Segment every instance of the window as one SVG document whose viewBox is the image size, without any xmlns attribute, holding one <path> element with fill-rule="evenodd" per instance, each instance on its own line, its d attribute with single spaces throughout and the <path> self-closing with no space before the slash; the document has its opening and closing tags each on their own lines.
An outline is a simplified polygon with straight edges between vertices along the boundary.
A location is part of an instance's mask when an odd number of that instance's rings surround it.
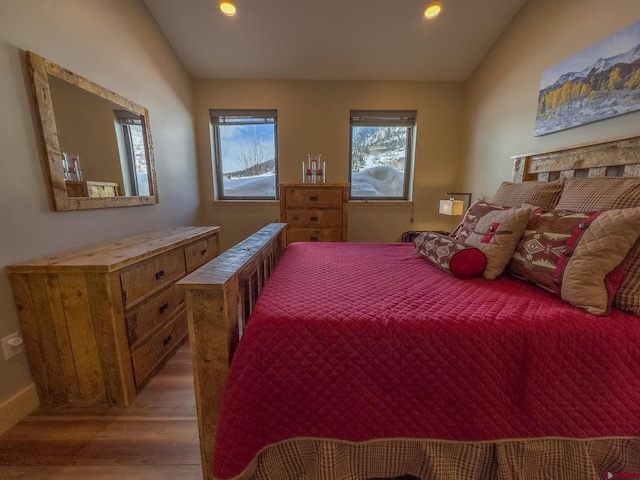
<svg viewBox="0 0 640 480">
<path fill-rule="evenodd" d="M 404 200 L 408 200 L 410 196 L 411 171 L 413 162 L 414 131 L 416 122 L 416 111 L 351 111 L 350 158 L 350 167 L 351 199 Z"/>
<path fill-rule="evenodd" d="M 124 110 L 115 110 L 116 124 L 120 127 L 116 133 L 120 155 L 121 167 L 123 175 L 123 180 L 124 194 L 128 196 L 149 196 L 150 192 L 148 170 L 148 165 L 145 148 L 144 131 L 140 115 Z"/>
<path fill-rule="evenodd" d="M 211 115 L 217 196 L 221 200 L 276 199 L 277 171 L 277 112 L 273 110 L 212 110 Z"/>
</svg>

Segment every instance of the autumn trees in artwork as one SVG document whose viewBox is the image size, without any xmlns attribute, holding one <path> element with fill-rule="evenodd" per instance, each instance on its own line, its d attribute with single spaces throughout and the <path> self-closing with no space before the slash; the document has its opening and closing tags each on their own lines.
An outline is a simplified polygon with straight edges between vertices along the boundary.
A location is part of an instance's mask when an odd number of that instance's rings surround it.
<svg viewBox="0 0 640 480">
<path fill-rule="evenodd" d="M 607 72 L 597 73 L 594 66 L 586 78 L 580 78 L 573 80 L 565 80 L 561 85 L 555 84 L 541 92 L 538 104 L 538 114 L 550 114 L 563 105 L 572 105 L 576 108 L 580 108 L 587 101 L 596 99 L 601 94 L 608 96 L 611 92 L 622 91 L 640 91 L 640 65 L 622 65 L 613 68 Z"/>
</svg>

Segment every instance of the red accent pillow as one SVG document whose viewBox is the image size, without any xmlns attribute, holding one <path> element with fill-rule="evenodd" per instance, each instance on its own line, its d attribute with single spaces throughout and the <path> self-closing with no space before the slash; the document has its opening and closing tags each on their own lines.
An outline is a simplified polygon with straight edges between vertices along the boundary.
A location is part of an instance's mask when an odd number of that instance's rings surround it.
<svg viewBox="0 0 640 480">
<path fill-rule="evenodd" d="M 434 232 L 426 232 L 419 235 L 414 241 L 414 246 L 417 252 L 439 267 L 449 272 L 456 277 L 462 279 L 466 279 L 475 277 L 479 275 L 484 271 L 487 261 L 486 257 L 482 251 L 475 247 L 468 246 L 462 242 L 457 240 L 452 237 Z"/>
</svg>

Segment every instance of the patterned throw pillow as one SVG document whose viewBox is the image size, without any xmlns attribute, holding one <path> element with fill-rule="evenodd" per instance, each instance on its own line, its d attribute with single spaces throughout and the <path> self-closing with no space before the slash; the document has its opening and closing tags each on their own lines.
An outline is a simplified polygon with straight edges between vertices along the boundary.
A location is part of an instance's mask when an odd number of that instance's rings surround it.
<svg viewBox="0 0 640 480">
<path fill-rule="evenodd" d="M 563 190 L 564 178 L 550 182 L 536 181 L 528 181 L 520 183 L 503 182 L 496 192 L 490 203 L 496 205 L 515 207 L 524 204 L 529 204 L 549 209 L 553 209 L 557 203 Z"/>
<path fill-rule="evenodd" d="M 640 207 L 638 208 L 609 210 L 602 212 L 586 213 L 567 211 L 538 212 L 533 215 L 515 250 L 509 269 L 512 275 L 534 283 L 545 289 L 558 294 L 562 299 L 595 315 L 607 315 L 614 294 L 620 281 L 620 271 L 615 271 L 640 236 Z"/>
<path fill-rule="evenodd" d="M 566 180 L 563 192 L 556 208 L 583 212 L 635 207 L 640 206 L 640 178 L 613 178 L 599 177 L 597 178 L 574 178 Z M 628 254 L 626 262 L 626 270 L 618 290 L 613 301 L 613 306 L 640 317 L 640 241 L 638 241 Z"/>
<path fill-rule="evenodd" d="M 483 273 L 483 277 L 489 280 L 497 278 L 503 271 L 509 262 L 518 242 L 526 227 L 533 207 L 523 207 L 504 210 L 493 210 L 486 213 L 475 221 L 469 224 L 470 232 L 465 243 L 478 248 L 487 256 L 487 265 Z"/>
<path fill-rule="evenodd" d="M 485 267 L 487 262 L 485 255 L 477 248 L 471 247 L 449 236 L 433 232 L 426 232 L 417 236 L 414 242 L 414 246 L 417 252 L 441 268 L 449 272 L 458 278 L 465 279 L 476 277 L 481 274 Z"/>
<path fill-rule="evenodd" d="M 511 207 L 490 204 L 481 200 L 478 200 L 468 209 L 457 231 L 455 238 L 462 242 L 466 242 L 470 234 L 474 229 L 480 219 L 489 212 L 507 210 Z"/>
</svg>

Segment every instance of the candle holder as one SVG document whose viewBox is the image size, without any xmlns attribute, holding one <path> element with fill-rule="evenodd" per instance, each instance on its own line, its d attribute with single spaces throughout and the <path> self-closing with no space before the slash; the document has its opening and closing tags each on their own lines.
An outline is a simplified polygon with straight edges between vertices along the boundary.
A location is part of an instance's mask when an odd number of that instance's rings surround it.
<svg viewBox="0 0 640 480">
<path fill-rule="evenodd" d="M 82 181 L 82 171 L 80 165 L 80 159 L 78 154 L 71 154 L 66 152 L 62 152 L 62 161 L 65 180 L 73 180 Z"/>
<path fill-rule="evenodd" d="M 315 155 L 309 154 L 306 166 L 303 160 L 302 165 L 303 183 L 325 183 L 326 177 L 326 162 L 321 162 L 321 154 Z"/>
</svg>

